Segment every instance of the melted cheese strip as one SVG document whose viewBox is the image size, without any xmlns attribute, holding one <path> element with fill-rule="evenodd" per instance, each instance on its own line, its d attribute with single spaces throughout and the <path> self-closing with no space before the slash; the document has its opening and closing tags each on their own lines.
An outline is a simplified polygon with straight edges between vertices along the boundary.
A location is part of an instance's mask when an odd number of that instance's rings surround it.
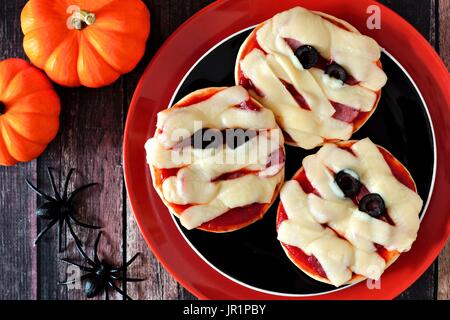
<svg viewBox="0 0 450 320">
<path fill-rule="evenodd" d="M 284 176 L 284 162 L 279 164 L 279 152 L 284 152 L 282 135 L 275 122 L 272 112 L 264 107 L 257 111 L 242 109 L 235 107 L 251 98 L 243 87 L 232 87 L 220 91 L 206 100 L 186 107 L 169 109 L 158 113 L 157 130 L 155 136 L 146 143 L 147 163 L 157 168 L 180 168 L 176 175 L 166 178 L 160 186 L 156 186 L 166 203 L 182 205 L 193 204 L 181 213 L 180 218 L 182 225 L 188 229 L 193 229 L 227 212 L 231 209 L 245 206 L 256 203 L 270 203 L 277 188 Z M 233 149 L 226 144 L 222 144 L 217 148 L 195 149 L 189 144 L 180 146 L 179 142 L 190 137 L 195 132 L 202 128 L 226 129 L 227 128 L 258 129 L 258 134 L 252 137 L 248 141 Z M 215 180 L 225 174 L 242 170 L 253 172 L 237 178 L 226 180 Z M 195 128 L 194 123 L 201 126 Z"/>
<path fill-rule="evenodd" d="M 269 110 L 262 108 L 257 112 L 249 112 L 248 110 L 237 108 L 237 105 L 250 99 L 248 92 L 243 87 L 235 86 L 218 92 L 208 99 L 204 101 L 191 105 L 187 107 L 167 109 L 158 113 L 157 128 L 162 130 L 163 134 L 157 136 L 158 141 L 165 147 L 169 148 L 175 146 L 180 140 L 188 138 L 197 130 L 204 128 L 212 128 L 220 130 L 230 128 L 257 129 L 273 129 L 277 127 L 273 113 Z M 201 127 L 196 126 L 196 122 L 201 122 Z M 172 136 L 175 132 L 176 136 Z"/>
<path fill-rule="evenodd" d="M 333 118 L 335 111 L 330 101 L 341 103 L 363 112 L 368 112 L 373 109 L 377 98 L 376 92 L 383 87 L 387 79 L 383 71 L 376 64 L 380 57 L 380 48 L 374 40 L 361 34 L 351 26 L 351 31 L 343 30 L 319 15 L 299 7 L 297 7 L 276 15 L 265 23 L 256 31 L 256 38 L 260 46 L 265 52 L 255 49 L 245 56 L 240 65 L 243 74 L 263 93 L 263 97 L 254 96 L 274 112 L 280 125 L 291 137 L 298 146 L 307 149 L 311 149 L 324 142 L 324 138 L 345 140 L 349 139 L 353 131 L 353 125 Z M 352 86 L 339 84 L 318 68 L 304 69 L 285 39 L 294 39 L 303 44 L 309 44 L 316 48 L 324 58 L 335 61 L 344 67 L 360 84 Z M 301 108 L 280 80 L 290 83 L 303 96 L 312 111 Z"/>
<path fill-rule="evenodd" d="M 354 154 L 333 144 L 326 144 L 314 155 L 306 157 L 303 162 L 303 167 L 309 181 L 319 193 L 320 197 L 312 193 L 307 195 L 296 180 L 286 182 L 281 191 L 281 201 L 288 218 L 279 225 L 278 239 L 284 243 L 298 247 L 308 255 L 313 255 L 318 259 L 332 284 L 339 286 L 350 280 L 353 272 L 377 280 L 386 268 L 385 260 L 377 254 L 374 244 L 380 244 L 389 250 L 408 251 L 416 238 L 420 222 L 419 215 L 423 203 L 419 196 L 396 179 L 393 175 L 377 146 L 367 138 L 355 143 L 351 148 Z M 330 173 L 329 169 L 335 172 L 345 169 L 350 169 L 358 173 L 361 181 L 371 193 L 379 193 L 384 199 L 389 216 L 394 221 L 395 227 L 378 219 L 373 218 L 366 213 L 359 211 L 357 206 L 349 199 L 342 198 L 334 192 L 334 175 Z M 331 229 L 323 227 L 325 223 L 347 239 L 340 239 Z"/>
</svg>

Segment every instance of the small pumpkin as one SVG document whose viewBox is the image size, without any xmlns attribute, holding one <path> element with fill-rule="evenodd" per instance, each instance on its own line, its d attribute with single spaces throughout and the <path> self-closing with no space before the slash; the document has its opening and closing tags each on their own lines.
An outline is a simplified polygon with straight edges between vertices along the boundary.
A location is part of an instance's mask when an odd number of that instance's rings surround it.
<svg viewBox="0 0 450 320">
<path fill-rule="evenodd" d="M 24 50 L 33 64 L 44 70 L 53 81 L 64 86 L 76 87 L 82 85 L 88 87 L 96 88 L 111 84 L 123 74 L 127 73 L 134 69 L 144 54 L 146 43 L 150 30 L 150 14 L 144 3 L 140 0 L 30 0 L 25 6 L 21 15 L 21 25 L 24 36 Z"/>
<path fill-rule="evenodd" d="M 39 70 L 27 62 L 21 59 L 7 59 L 0 62 L 0 165 L 9 166 L 14 165 L 19 162 L 25 162 L 33 160 L 43 152 L 50 141 L 54 139 L 59 127 L 60 100 L 46 76 Z"/>
</svg>

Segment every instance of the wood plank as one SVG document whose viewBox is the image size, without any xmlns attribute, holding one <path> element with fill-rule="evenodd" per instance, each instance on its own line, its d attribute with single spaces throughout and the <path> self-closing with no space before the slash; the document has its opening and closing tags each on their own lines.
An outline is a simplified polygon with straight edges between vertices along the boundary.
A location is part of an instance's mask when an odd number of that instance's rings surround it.
<svg viewBox="0 0 450 320">
<path fill-rule="evenodd" d="M 14 167 L 0 167 L 0 257 L 2 257 L 2 269 L 0 273 L 0 283 L 2 287 L 0 294 L 0 299 L 35 299 L 37 292 L 37 279 L 36 248 L 31 244 L 36 233 L 36 220 L 34 214 L 36 207 L 36 197 L 29 190 L 25 183 L 25 178 L 36 179 L 36 160 L 25 164 L 21 164 Z M 19 28 L 20 24 L 20 12 L 25 0 L 18 1 L 0 1 L 0 16 L 2 20 L 0 27 L 0 60 L 16 57 L 24 58 L 22 47 L 22 33 Z"/>
<path fill-rule="evenodd" d="M 123 205 L 121 155 L 123 115 L 122 111 L 123 91 L 123 82 L 120 80 L 111 86 L 95 90 L 85 88 L 75 89 L 65 89 L 65 91 L 76 92 L 76 98 L 65 94 L 63 117 L 63 126 L 64 130 L 61 135 L 61 173 L 65 175 L 70 168 L 76 168 L 76 174 L 73 180 L 72 188 L 93 182 L 99 183 L 99 185 L 80 195 L 78 199 L 78 216 L 81 221 L 91 224 L 103 226 L 103 235 L 99 249 L 99 255 L 114 265 L 121 265 L 123 260 Z M 86 245 L 90 254 L 97 232 L 76 227 L 77 234 Z M 68 255 L 74 259 L 80 260 L 79 255 L 74 247 L 70 236 L 68 236 L 69 242 Z M 83 299 L 84 295 L 81 290 L 69 290 L 68 299 Z M 67 268 L 66 264 L 58 264 L 61 271 L 66 272 Z M 111 299 L 123 299 L 117 294 L 112 294 Z"/>
<path fill-rule="evenodd" d="M 448 69 L 450 68 L 450 2 L 446 0 L 436 0 L 438 5 L 437 7 L 438 13 L 438 23 L 439 29 L 438 33 L 439 37 L 438 36 L 439 42 L 439 52 L 441 57 Z"/>
<path fill-rule="evenodd" d="M 0 294 L 0 299 L 34 299 L 36 296 L 36 279 L 37 273 L 35 260 L 36 254 L 36 248 L 32 245 L 36 228 L 34 212 L 36 207 L 36 199 L 30 192 L 24 182 L 26 176 L 34 181 L 36 172 L 36 162 L 34 161 L 29 163 L 7 168 L 3 167 L 0 168 L 0 223 L 0 255 L 2 258 L 2 272 L 0 272 L 0 282 L 3 288 Z"/>
<path fill-rule="evenodd" d="M 450 68 L 450 1 L 442 0 L 436 0 L 438 5 L 438 30 L 439 52 L 441 57 L 448 69 Z M 450 300 L 450 243 L 449 241 L 441 253 L 439 257 L 438 280 L 437 298 L 441 300 Z"/>
<path fill-rule="evenodd" d="M 441 253 L 439 257 L 438 282 L 437 295 L 437 300 L 450 300 L 450 242 L 447 242 L 446 246 Z"/>
<path fill-rule="evenodd" d="M 66 300 L 68 297 L 68 291 L 66 286 L 61 286 L 57 284 L 60 281 L 64 281 L 67 275 L 65 269 L 61 267 L 60 258 L 65 257 L 65 252 L 60 253 L 58 243 L 58 234 L 56 228 L 48 232 L 37 245 L 38 249 L 38 267 L 39 271 L 38 284 L 38 299 L 47 300 Z M 54 168 L 54 177 L 59 185 L 62 175 L 62 161 L 61 157 L 62 149 L 62 137 L 64 134 L 66 126 L 66 106 L 69 101 L 75 101 L 77 98 L 76 90 L 69 90 L 55 85 L 58 94 L 61 100 L 60 130 L 56 138 L 43 155 L 39 158 L 37 168 L 37 185 L 39 189 L 52 194 L 52 189 L 47 170 L 48 166 Z M 38 229 L 40 230 L 46 225 L 45 221 L 38 221 Z M 66 244 L 66 240 L 65 233 L 63 233 L 63 244 Z M 39 199 L 38 206 L 43 203 L 42 199 Z"/>
<path fill-rule="evenodd" d="M 37 245 L 38 250 L 38 291 L 37 298 L 47 300 L 63 300 L 67 299 L 67 291 L 65 286 L 58 286 L 57 282 L 65 279 L 65 274 L 59 267 L 60 262 L 58 258 L 59 254 L 58 241 L 58 236 L 56 228 L 48 232 L 40 241 Z M 53 193 L 47 171 L 47 166 L 53 166 L 55 169 L 55 178 L 59 181 L 61 177 L 60 170 L 61 163 L 59 153 L 54 150 L 60 150 L 61 144 L 61 131 L 46 152 L 38 161 L 37 170 L 37 187 L 47 193 Z M 38 219 L 37 223 L 39 231 L 46 226 L 46 222 Z M 38 206 L 43 203 L 42 199 L 38 199 Z M 64 244 L 65 242 L 65 233 L 64 235 Z"/>
<path fill-rule="evenodd" d="M 103 234 L 100 246 L 100 256 L 105 256 L 107 261 L 117 266 L 123 263 L 123 203 L 121 157 L 122 125 L 123 120 L 122 105 L 122 79 L 111 86 L 95 90 L 86 88 L 57 88 L 62 104 L 61 129 L 56 141 L 39 163 L 38 173 L 39 179 L 39 187 L 49 191 L 50 187 L 46 171 L 47 166 L 55 167 L 55 178 L 62 183 L 70 168 L 76 168 L 75 173 L 69 185 L 69 190 L 93 182 L 100 184 L 84 192 L 77 198 L 76 205 L 77 216 L 81 222 L 103 226 Z M 56 282 L 64 280 L 75 271 L 58 259 L 66 256 L 73 260 L 83 262 L 75 247 L 71 237 L 67 230 L 63 239 L 68 248 L 60 253 L 58 249 L 56 231 L 50 240 L 43 241 L 40 246 L 40 282 L 39 291 L 41 299 L 85 299 L 81 288 L 68 288 L 64 286 L 58 286 Z M 97 232 L 78 227 L 74 227 L 78 236 L 86 245 L 88 253 L 92 254 L 92 248 Z M 123 299 L 119 294 L 111 294 L 110 299 Z M 103 299 L 103 295 L 96 298 Z"/>
</svg>

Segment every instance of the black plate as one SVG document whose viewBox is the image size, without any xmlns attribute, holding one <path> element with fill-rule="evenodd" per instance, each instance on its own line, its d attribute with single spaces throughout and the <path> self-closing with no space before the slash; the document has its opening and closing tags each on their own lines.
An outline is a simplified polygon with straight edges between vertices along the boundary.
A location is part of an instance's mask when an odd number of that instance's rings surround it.
<svg viewBox="0 0 450 320">
<path fill-rule="evenodd" d="M 179 225 L 187 238 L 203 257 L 222 272 L 237 280 L 260 289 L 289 294 L 310 294 L 326 292 L 337 288 L 311 279 L 289 261 L 276 237 L 275 223 L 278 199 L 272 206 L 261 221 L 241 230 L 224 234 L 217 234 L 196 230 L 188 231 Z M 417 184 L 419 194 L 426 204 L 431 186 L 434 162 L 434 150 L 431 126 L 425 108 L 414 86 L 398 65 L 383 53 L 381 60 L 389 80 L 383 90 L 377 110 L 370 119 L 352 138 L 357 139 L 368 137 L 374 142 L 386 148 L 408 168 Z M 174 100 L 176 102 L 186 95 L 200 88 L 234 85 L 234 67 L 239 48 L 251 31 L 244 31 L 219 45 L 200 61 L 188 75 L 180 87 Z M 286 145 L 286 176 L 289 180 L 299 168 L 304 157 L 317 151 L 317 149 L 308 151 Z"/>
</svg>

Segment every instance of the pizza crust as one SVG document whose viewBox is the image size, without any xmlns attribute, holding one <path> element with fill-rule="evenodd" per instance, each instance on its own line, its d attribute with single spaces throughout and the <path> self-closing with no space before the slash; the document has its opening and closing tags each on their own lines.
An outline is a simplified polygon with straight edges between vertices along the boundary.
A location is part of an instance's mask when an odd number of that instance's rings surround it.
<svg viewBox="0 0 450 320">
<path fill-rule="evenodd" d="M 216 183 L 227 184 L 229 186 L 236 182 L 238 189 L 245 189 L 253 192 L 247 196 L 244 196 L 246 193 L 240 193 L 240 196 L 232 196 L 232 192 L 229 195 L 227 190 L 228 187 L 225 187 L 225 203 L 230 203 L 231 207 L 222 213 L 219 212 L 219 215 L 217 217 L 226 213 L 230 210 L 234 208 L 244 207 L 253 203 L 264 204 L 259 214 L 252 214 L 252 218 L 242 223 L 227 225 L 222 227 L 209 227 L 204 225 L 206 223 L 202 223 L 192 226 L 192 224 L 187 225 L 181 220 L 183 225 L 189 229 L 194 227 L 198 229 L 211 232 L 222 233 L 222 232 L 231 232 L 247 226 L 262 218 L 275 200 L 284 180 L 284 160 L 279 165 L 272 166 L 270 168 L 276 168 L 278 171 L 272 174 L 269 171 L 267 177 L 263 175 L 257 175 L 251 173 L 240 177 L 229 180 L 220 180 Z M 273 130 L 279 130 L 274 120 L 270 120 L 269 113 L 273 119 L 273 115 L 271 113 L 270 110 L 266 109 L 246 93 L 247 98 L 261 108 L 261 111 L 245 111 L 240 120 L 241 122 L 250 121 L 252 130 L 253 126 L 265 128 L 264 121 L 258 125 L 258 123 L 254 123 L 260 118 L 265 116 L 267 119 L 265 121 L 269 127 L 260 131 L 258 136 L 252 139 L 256 141 L 246 143 L 247 146 L 252 143 L 257 146 L 257 141 L 261 141 L 261 139 L 266 139 L 266 135 L 270 141 L 271 137 L 277 139 L 277 135 L 273 135 Z M 147 154 L 153 184 L 158 194 L 170 212 L 179 218 L 181 217 L 178 209 L 174 209 L 171 203 L 174 203 L 178 205 L 186 204 L 184 202 L 178 202 L 184 199 L 179 199 L 177 201 L 172 201 L 170 199 L 177 199 L 170 196 L 169 200 L 167 198 L 170 194 L 164 194 L 164 183 L 158 184 L 158 177 L 156 177 L 157 168 L 164 168 L 164 165 L 162 167 L 153 165 L 160 160 L 164 163 L 169 158 L 162 156 L 156 157 L 152 151 L 157 150 L 151 146 L 150 140 L 153 140 L 152 143 L 157 143 L 156 138 L 150 139 L 149 142 L 146 144 Z M 243 92 L 247 92 L 242 88 L 241 89 L 235 89 L 239 87 L 227 88 L 226 87 L 220 87 L 220 88 L 206 88 L 206 89 L 201 89 L 190 94 L 182 99 L 173 107 L 175 109 L 189 108 L 189 106 L 200 105 L 201 103 L 206 103 L 206 110 L 208 107 L 208 100 L 221 91 L 229 90 L 230 93 L 239 90 L 239 94 L 242 95 Z M 270 148 L 276 148 L 277 152 L 285 152 L 284 150 L 282 135 L 277 145 L 277 140 L 274 140 Z M 186 211 L 196 206 L 199 209 L 195 211 L 195 215 L 202 214 L 203 209 L 208 210 L 208 203 L 203 205 L 194 205 L 184 210 L 183 212 L 184 215 Z M 162 123 L 167 123 L 167 122 L 160 121 L 162 119 L 159 117 L 159 125 L 154 134 L 157 137 L 162 131 Z M 253 189 L 246 188 L 244 183 L 241 182 L 253 180 L 252 184 Z M 207 115 L 208 112 L 201 112 L 194 111 L 195 116 L 209 116 Z M 268 181 L 266 186 L 262 189 L 259 187 L 258 181 Z M 255 202 L 240 205 L 239 202 L 251 201 L 252 197 L 256 199 Z M 216 172 L 216 169 L 205 167 L 205 172 Z M 257 165 L 248 164 L 246 167 L 245 164 L 241 165 L 247 168 L 257 167 L 261 165 Z M 251 117 L 248 120 L 245 119 L 245 112 L 252 113 Z M 212 122 L 220 122 L 220 120 L 217 116 L 213 115 Z M 267 169 L 261 169 L 257 171 L 257 173 L 263 174 Z M 170 148 L 170 143 L 163 139 L 163 142 L 168 144 Z M 166 163 L 170 168 L 174 164 Z M 166 120 L 170 116 L 164 115 Z M 264 202 L 259 202 L 264 198 L 266 199 Z M 214 166 L 215 162 L 211 162 L 211 165 Z M 203 188 L 201 192 L 202 194 L 205 193 Z M 225 174 L 228 166 L 224 169 Z M 223 114 L 221 112 L 220 115 L 222 118 Z M 226 126 L 226 124 L 221 124 L 219 125 Z M 223 95 L 229 94 L 224 92 Z M 179 123 L 176 121 L 174 121 L 178 125 Z M 184 119 L 181 119 L 182 124 Z M 226 150 L 229 147 L 225 146 Z M 191 165 L 187 164 L 189 168 Z M 189 202 L 189 203 L 196 203 L 196 202 Z M 269 154 L 271 149 L 268 150 Z M 190 119 L 186 121 L 189 121 L 193 119 Z M 184 166 L 181 166 L 184 170 Z M 211 179 L 216 176 L 212 176 Z M 195 190 L 190 193 L 194 192 L 195 195 Z M 213 197 L 212 201 L 215 201 Z M 216 128 L 213 126 L 211 128 Z"/>
</svg>

